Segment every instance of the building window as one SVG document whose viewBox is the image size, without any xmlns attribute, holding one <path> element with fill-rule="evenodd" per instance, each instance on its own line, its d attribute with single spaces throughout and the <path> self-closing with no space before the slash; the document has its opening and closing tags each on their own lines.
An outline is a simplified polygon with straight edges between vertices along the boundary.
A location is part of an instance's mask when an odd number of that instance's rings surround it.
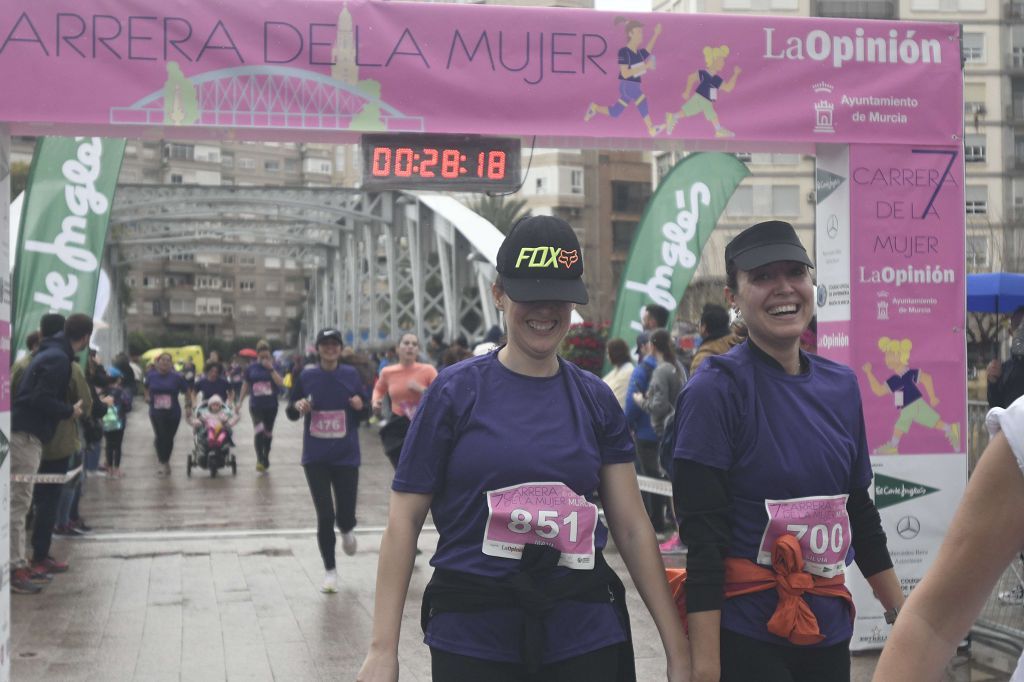
<svg viewBox="0 0 1024 682">
<path fill-rule="evenodd" d="M 744 163 L 750 163 L 752 160 L 752 152 L 735 152 L 734 155 L 736 159 Z"/>
<path fill-rule="evenodd" d="M 244 266 L 256 266 L 256 257 L 251 255 L 240 255 L 239 258 L 239 265 Z"/>
<path fill-rule="evenodd" d="M 298 310 L 297 306 L 293 305 L 285 306 L 285 316 L 290 319 L 294 319 L 298 314 Z"/>
<path fill-rule="evenodd" d="M 983 163 L 986 161 L 986 136 L 983 134 L 966 134 L 964 141 L 964 157 L 966 162 Z"/>
<path fill-rule="evenodd" d="M 972 64 L 984 63 L 985 59 L 984 52 L 984 34 L 978 33 L 965 32 L 963 35 L 962 44 L 963 56 L 965 63 Z"/>
<path fill-rule="evenodd" d="M 964 88 L 964 97 L 965 115 L 970 116 L 985 111 L 985 106 L 986 92 L 984 83 L 965 83 Z"/>
<path fill-rule="evenodd" d="M 280 291 L 280 283 L 275 280 L 271 280 L 266 282 L 266 292 L 271 293 L 275 293 Z"/>
<path fill-rule="evenodd" d="M 229 316 L 233 315 L 233 304 L 222 304 L 221 309 L 222 315 Z"/>
<path fill-rule="evenodd" d="M 264 168 L 265 172 L 272 173 L 276 173 L 280 171 L 280 161 L 276 159 L 268 159 L 264 161 Z"/>
<path fill-rule="evenodd" d="M 152 316 L 162 316 L 162 301 L 159 299 L 151 301 Z"/>
<path fill-rule="evenodd" d="M 296 282 L 291 280 L 287 280 L 285 284 L 285 292 L 292 293 L 296 292 L 297 290 Z"/>
<path fill-rule="evenodd" d="M 651 190 L 648 183 L 619 181 L 611 181 L 612 195 L 612 210 L 616 212 L 642 214 L 649 199 Z"/>
<path fill-rule="evenodd" d="M 177 174 L 171 173 L 170 180 L 171 184 L 183 184 L 183 177 L 181 174 Z"/>
<path fill-rule="evenodd" d="M 250 317 L 256 315 L 256 309 L 254 305 L 250 304 L 244 304 L 240 306 L 240 314 L 244 317 Z"/>
<path fill-rule="evenodd" d="M 195 255 L 190 253 L 182 253 L 178 254 L 174 254 L 170 256 L 170 260 L 174 261 L 183 262 L 193 262 L 195 259 Z"/>
<path fill-rule="evenodd" d="M 240 291 L 255 291 L 255 280 L 238 280 L 238 287 Z"/>
<path fill-rule="evenodd" d="M 235 158 L 233 154 L 223 154 L 221 158 L 221 162 L 223 167 L 228 168 L 233 168 L 235 164 Z"/>
<path fill-rule="evenodd" d="M 628 251 L 631 247 L 634 235 L 639 224 L 634 221 L 612 221 L 613 251 Z"/>
<path fill-rule="evenodd" d="M 222 255 L 222 263 L 228 265 L 234 264 L 236 259 L 234 255 Z"/>
<path fill-rule="evenodd" d="M 535 194 L 542 194 L 546 192 L 546 178 L 542 177 L 537 177 L 535 184 Z"/>
<path fill-rule="evenodd" d="M 253 170 L 256 168 L 256 164 L 255 160 L 251 158 L 242 157 L 238 159 L 237 164 L 238 168 L 248 170 Z"/>
<path fill-rule="evenodd" d="M 657 178 L 659 182 L 666 176 L 673 166 L 673 154 L 669 153 L 663 153 L 656 156 L 656 166 Z"/>
<path fill-rule="evenodd" d="M 966 208 L 966 215 L 987 215 L 987 186 L 968 186 L 965 188 Z"/>
<path fill-rule="evenodd" d="M 987 236 L 967 236 L 966 249 L 966 263 L 968 268 L 977 271 L 989 268 L 988 248 L 990 244 Z"/>
<path fill-rule="evenodd" d="M 164 146 L 164 155 L 165 159 L 182 160 L 190 161 L 195 159 L 195 155 L 194 145 L 171 143 Z"/>
<path fill-rule="evenodd" d="M 264 267 L 268 269 L 280 269 L 282 266 L 282 259 L 275 257 L 267 257 L 264 261 Z"/>
<path fill-rule="evenodd" d="M 193 306 L 191 302 L 183 300 L 178 300 L 172 299 L 170 302 L 170 312 L 173 314 L 180 314 L 191 313 L 193 310 Z"/>
<path fill-rule="evenodd" d="M 143 288 L 150 289 L 156 289 L 160 288 L 161 284 L 161 278 L 156 276 L 143 276 Z"/>
<path fill-rule="evenodd" d="M 739 186 L 735 190 L 726 207 L 726 215 L 730 217 L 746 217 L 753 216 L 753 188 L 750 186 Z"/>
<path fill-rule="evenodd" d="M 570 171 L 570 192 L 573 194 L 583 194 L 583 169 L 575 169 Z"/>
<path fill-rule="evenodd" d="M 265 309 L 265 316 L 272 319 L 281 318 L 281 308 L 278 306 L 267 306 Z"/>
</svg>

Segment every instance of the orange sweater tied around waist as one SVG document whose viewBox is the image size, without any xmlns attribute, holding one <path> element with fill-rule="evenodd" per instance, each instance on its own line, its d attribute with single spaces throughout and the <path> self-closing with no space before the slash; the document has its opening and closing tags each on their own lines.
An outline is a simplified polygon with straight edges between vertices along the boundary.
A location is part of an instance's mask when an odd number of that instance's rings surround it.
<svg viewBox="0 0 1024 682">
<path fill-rule="evenodd" d="M 730 598 L 775 588 L 778 594 L 778 606 L 767 624 L 768 631 L 797 645 L 812 645 L 823 640 L 816 617 L 802 596 L 805 593 L 844 599 L 850 606 L 852 619 L 854 608 L 852 597 L 845 586 L 845 578 L 843 574 L 830 578 L 824 578 L 810 574 L 803 570 L 802 550 L 796 538 L 785 533 L 779 537 L 772 549 L 772 568 L 763 567 L 747 559 L 729 557 L 725 559 L 725 597 Z M 686 569 L 665 569 L 681 619 L 686 623 L 685 591 Z"/>
</svg>

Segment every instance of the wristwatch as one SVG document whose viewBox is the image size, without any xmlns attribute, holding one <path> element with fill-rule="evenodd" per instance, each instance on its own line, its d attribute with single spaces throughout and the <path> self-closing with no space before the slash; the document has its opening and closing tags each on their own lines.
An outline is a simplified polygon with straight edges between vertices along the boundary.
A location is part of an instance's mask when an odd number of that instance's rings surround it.
<svg viewBox="0 0 1024 682">
<path fill-rule="evenodd" d="M 894 624 L 897 618 L 899 611 L 899 607 L 892 607 L 884 612 L 883 616 L 886 623 L 890 625 Z"/>
</svg>

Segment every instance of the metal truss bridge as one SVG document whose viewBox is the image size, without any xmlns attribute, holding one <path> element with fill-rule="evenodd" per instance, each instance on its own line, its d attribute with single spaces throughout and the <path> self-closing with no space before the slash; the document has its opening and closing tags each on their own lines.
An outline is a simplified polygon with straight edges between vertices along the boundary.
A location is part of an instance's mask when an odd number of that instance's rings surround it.
<svg viewBox="0 0 1024 682">
<path fill-rule="evenodd" d="M 356 348 L 375 345 L 411 330 L 421 337 L 440 331 L 448 340 L 461 333 L 471 339 L 482 336 L 498 319 L 490 292 L 496 254 L 502 235 L 491 223 L 449 196 L 407 192 L 363 192 L 359 190 L 271 187 L 153 185 L 119 185 L 112 211 L 106 263 L 114 282 L 129 263 L 170 258 L 185 254 L 247 254 L 296 259 L 312 282 L 303 317 L 300 341 L 311 341 L 317 329 L 332 325 L 342 330 Z M 123 316 L 112 314 L 112 337 L 124 337 Z"/>
<path fill-rule="evenodd" d="M 129 106 L 110 108 L 110 122 L 119 125 L 186 125 L 203 127 L 274 128 L 321 130 L 346 130 L 352 127 L 353 120 L 358 119 L 360 130 L 423 131 L 424 123 L 421 116 L 407 116 L 381 98 L 355 85 L 336 80 L 328 75 L 287 67 L 259 65 L 230 68 L 195 75 L 149 94 Z M 193 91 L 186 98 L 196 100 L 197 111 L 179 123 L 174 120 L 172 99 L 175 86 Z"/>
</svg>

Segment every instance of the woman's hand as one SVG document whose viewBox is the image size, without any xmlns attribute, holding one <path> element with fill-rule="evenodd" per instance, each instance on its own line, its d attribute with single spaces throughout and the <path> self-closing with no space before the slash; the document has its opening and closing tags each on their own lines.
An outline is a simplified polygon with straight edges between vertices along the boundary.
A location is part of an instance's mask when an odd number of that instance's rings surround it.
<svg viewBox="0 0 1024 682">
<path fill-rule="evenodd" d="M 377 651 L 371 647 L 357 675 L 357 682 L 396 682 L 399 678 L 399 667 L 397 654 L 385 654 Z"/>
<path fill-rule="evenodd" d="M 311 410 L 311 406 L 310 402 L 306 399 L 300 399 L 294 403 L 294 408 L 298 411 L 300 415 L 304 415 L 308 414 Z"/>
<path fill-rule="evenodd" d="M 364 404 L 362 399 L 360 395 L 355 395 L 350 397 L 348 403 L 353 409 L 357 411 L 362 410 Z"/>
</svg>

